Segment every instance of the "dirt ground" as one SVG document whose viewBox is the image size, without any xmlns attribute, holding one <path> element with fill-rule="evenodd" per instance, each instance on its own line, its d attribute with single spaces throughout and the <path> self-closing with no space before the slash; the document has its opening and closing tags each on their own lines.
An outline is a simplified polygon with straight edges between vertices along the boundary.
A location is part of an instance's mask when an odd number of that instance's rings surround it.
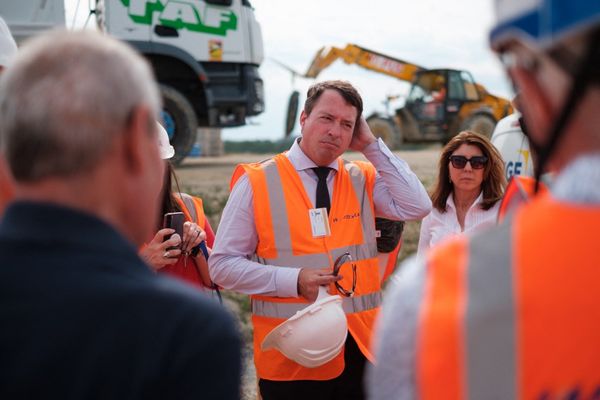
<svg viewBox="0 0 600 400">
<path fill-rule="evenodd" d="M 217 230 L 221 212 L 227 200 L 229 192 L 229 180 L 235 167 L 239 163 L 253 162 L 267 159 L 271 155 L 241 154 L 188 159 L 176 169 L 180 187 L 182 191 L 201 197 L 204 202 L 204 208 L 214 230 Z M 244 362 L 244 373 L 241 391 L 243 400 L 257 399 L 256 378 L 252 357 L 252 329 L 249 319 L 249 301 L 247 296 L 225 291 L 224 297 L 227 307 L 237 316 L 245 344 L 243 352 Z M 396 151 L 394 153 L 407 162 L 411 168 L 421 180 L 428 190 L 434 182 L 437 168 L 438 159 L 441 147 L 437 145 L 432 145 L 413 150 Z M 420 222 L 408 222 L 403 235 L 403 243 L 399 259 L 402 260 L 416 251 Z M 364 159 L 361 153 L 346 153 L 345 158 L 351 160 Z"/>
</svg>

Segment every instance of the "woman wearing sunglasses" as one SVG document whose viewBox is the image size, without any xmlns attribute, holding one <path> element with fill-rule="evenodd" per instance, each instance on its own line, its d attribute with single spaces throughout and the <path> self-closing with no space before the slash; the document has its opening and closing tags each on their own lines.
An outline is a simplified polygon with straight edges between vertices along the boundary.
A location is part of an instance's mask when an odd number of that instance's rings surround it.
<svg viewBox="0 0 600 400">
<path fill-rule="evenodd" d="M 472 232 L 495 224 L 500 203 L 506 184 L 503 161 L 498 151 L 491 143 L 489 139 L 479 134 L 469 131 L 463 131 L 451 139 L 443 149 L 440 157 L 438 178 L 432 194 L 433 209 L 429 215 L 422 220 L 419 243 L 417 253 L 418 257 L 422 257 L 428 248 L 438 243 L 447 237 L 465 232 Z"/>
</svg>

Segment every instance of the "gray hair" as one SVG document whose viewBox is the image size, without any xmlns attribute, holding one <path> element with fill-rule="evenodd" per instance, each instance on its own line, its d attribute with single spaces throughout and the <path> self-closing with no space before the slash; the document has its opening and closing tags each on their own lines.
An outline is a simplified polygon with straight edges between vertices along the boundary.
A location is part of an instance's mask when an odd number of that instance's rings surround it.
<svg viewBox="0 0 600 400">
<path fill-rule="evenodd" d="M 160 106 L 160 95 L 148 63 L 125 44 L 95 32 L 68 32 L 63 30 L 45 33 L 25 45 L 0 80 L 0 148 L 5 155 L 13 175 L 17 181 L 30 182 L 53 176 L 65 177 L 93 169 L 109 150 L 115 137 L 127 127 L 134 108 L 144 105 L 151 110 L 153 120 L 157 117 Z M 154 129 L 148 134 L 157 134 Z"/>
</svg>

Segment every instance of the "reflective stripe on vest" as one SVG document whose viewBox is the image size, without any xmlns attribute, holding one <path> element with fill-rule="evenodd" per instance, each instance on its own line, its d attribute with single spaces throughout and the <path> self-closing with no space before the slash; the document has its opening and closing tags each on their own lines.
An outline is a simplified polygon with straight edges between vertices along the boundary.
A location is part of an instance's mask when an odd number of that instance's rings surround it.
<svg viewBox="0 0 600 400">
<path fill-rule="evenodd" d="M 278 258 L 267 258 L 257 257 L 258 262 L 265 264 L 288 267 L 323 268 L 331 265 L 328 253 L 321 253 L 302 255 L 294 255 L 288 252 L 284 255 L 282 249 L 292 249 L 290 229 L 281 179 L 275 161 L 271 160 L 264 164 L 264 171 L 268 188 L 268 193 L 274 233 L 274 237 L 278 251 Z M 348 171 L 356 197 L 362 205 L 361 214 L 361 222 L 365 238 L 375 238 L 375 229 L 374 224 L 369 224 L 365 221 L 374 221 L 374 217 L 368 201 L 365 186 L 365 178 L 360 168 L 351 163 L 345 162 L 344 167 Z M 357 261 L 372 258 L 377 256 L 376 240 L 365 240 L 365 243 L 330 250 L 331 256 L 334 260 L 345 252 L 349 252 L 353 260 Z"/>
<path fill-rule="evenodd" d="M 191 196 L 186 193 L 180 193 L 180 197 L 184 204 L 190 214 L 192 221 L 197 222 L 198 218 L 195 205 L 193 200 Z"/>
<path fill-rule="evenodd" d="M 467 272 L 467 299 L 465 325 L 466 357 L 466 389 L 469 399 L 517 399 L 516 364 L 516 342 L 515 309 L 512 262 L 511 258 L 513 253 L 511 236 L 512 226 L 510 222 L 501 225 L 487 234 L 472 237 L 469 248 Z"/>
<path fill-rule="evenodd" d="M 296 312 L 301 310 L 309 305 L 306 303 L 280 303 L 265 301 L 257 299 L 252 299 L 252 313 L 258 316 L 274 318 L 287 319 L 293 316 Z M 343 298 L 342 306 L 346 314 L 348 314 L 370 310 L 379 307 L 382 301 L 382 295 L 380 291 L 364 295 Z"/>
<path fill-rule="evenodd" d="M 428 256 L 426 293 L 423 301 L 420 336 L 418 340 L 419 397 L 425 399 L 515 399 L 515 321 L 511 256 L 511 221 L 492 230 L 469 239 L 463 236 L 448 243 L 445 247 L 433 252 Z"/>
</svg>

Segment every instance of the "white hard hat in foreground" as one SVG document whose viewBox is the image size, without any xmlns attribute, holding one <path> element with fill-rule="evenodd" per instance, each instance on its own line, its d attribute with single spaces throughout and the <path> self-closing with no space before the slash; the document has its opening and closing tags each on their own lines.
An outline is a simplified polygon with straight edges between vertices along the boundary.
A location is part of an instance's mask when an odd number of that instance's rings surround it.
<svg viewBox="0 0 600 400">
<path fill-rule="evenodd" d="M 314 303 L 299 311 L 293 316 L 273 329 L 264 339 L 261 345 L 261 350 L 277 349 L 288 358 L 307 368 L 313 368 L 323 365 L 337 356 L 341 351 L 345 343 L 348 331 L 346 315 L 343 310 L 341 297 L 337 295 L 333 296 L 328 294 L 325 287 L 320 287 L 317 299 Z"/>
<path fill-rule="evenodd" d="M 158 135 L 159 145 L 160 157 L 163 159 L 168 159 L 172 158 L 175 154 L 174 148 L 170 143 L 168 135 L 166 131 L 159 122 L 157 123 L 158 127 Z"/>
</svg>

